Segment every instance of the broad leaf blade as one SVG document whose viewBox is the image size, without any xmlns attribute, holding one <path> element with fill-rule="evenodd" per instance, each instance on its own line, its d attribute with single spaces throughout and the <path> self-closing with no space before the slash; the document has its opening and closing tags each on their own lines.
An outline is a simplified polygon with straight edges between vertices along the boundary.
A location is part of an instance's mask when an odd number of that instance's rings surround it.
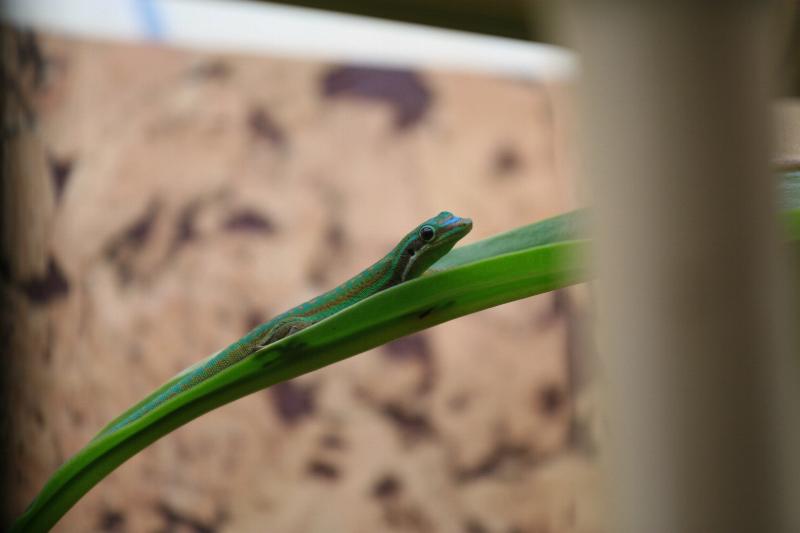
<svg viewBox="0 0 800 533">
<path fill-rule="evenodd" d="M 97 437 L 58 470 L 14 526 L 15 531 L 43 531 L 48 529 L 93 486 L 123 462 L 157 439 L 200 415 L 248 394 L 343 359 L 407 334 L 486 308 L 583 281 L 585 276 L 579 256 L 585 241 L 567 241 L 469 262 L 462 257 L 462 265 L 405 283 L 376 295 L 292 336 L 270 345 L 194 388 L 169 400 L 141 418 L 115 432 Z"/>
</svg>

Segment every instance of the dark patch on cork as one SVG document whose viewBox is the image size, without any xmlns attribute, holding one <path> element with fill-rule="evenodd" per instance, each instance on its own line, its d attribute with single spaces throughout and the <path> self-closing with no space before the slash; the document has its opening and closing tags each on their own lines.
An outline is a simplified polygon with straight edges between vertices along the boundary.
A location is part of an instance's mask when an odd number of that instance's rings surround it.
<svg viewBox="0 0 800 533">
<path fill-rule="evenodd" d="M 50 302 L 56 299 L 65 297 L 68 293 L 70 289 L 70 285 L 63 271 L 54 256 L 50 256 L 45 273 L 41 276 L 34 277 L 21 282 L 20 286 L 22 290 L 33 303 L 42 305 Z"/>
<path fill-rule="evenodd" d="M 251 110 L 248 116 L 247 121 L 248 127 L 255 137 L 267 141 L 274 146 L 281 149 L 287 145 L 287 138 L 283 128 L 280 127 L 269 112 L 265 108 L 258 107 Z"/>
<path fill-rule="evenodd" d="M 559 317 L 568 314 L 571 308 L 569 298 L 569 294 L 564 288 L 553 291 L 552 311 L 554 315 Z"/>
<path fill-rule="evenodd" d="M 346 444 L 340 436 L 335 434 L 330 433 L 322 436 L 320 440 L 321 446 L 327 449 L 334 450 L 342 450 L 346 448 Z"/>
<path fill-rule="evenodd" d="M 164 521 L 164 528 L 158 531 L 166 532 L 181 531 L 187 531 L 195 533 L 215 533 L 226 519 L 226 513 L 222 511 L 218 511 L 213 521 L 209 523 L 175 509 L 167 503 L 163 501 L 159 501 L 155 506 L 156 512 L 161 516 Z"/>
<path fill-rule="evenodd" d="M 160 204 L 153 200 L 148 206 L 143 214 L 136 219 L 127 227 L 109 241 L 104 248 L 104 254 L 107 260 L 115 264 L 120 281 L 125 284 L 133 278 L 133 258 L 143 247 L 152 234 L 160 212 Z"/>
<path fill-rule="evenodd" d="M 468 518 L 464 524 L 464 533 L 489 533 L 489 531 L 478 519 L 474 518 Z"/>
<path fill-rule="evenodd" d="M 68 181 L 73 170 L 74 162 L 71 158 L 63 157 L 57 157 L 52 155 L 48 158 L 48 162 L 56 203 L 61 200 Z"/>
<path fill-rule="evenodd" d="M 518 171 L 522 166 L 522 159 L 518 152 L 512 147 L 508 145 L 503 145 L 495 152 L 492 163 L 492 168 L 495 175 L 499 177 L 505 177 Z"/>
<path fill-rule="evenodd" d="M 204 61 L 192 67 L 189 73 L 190 77 L 199 80 L 223 80 L 229 78 L 232 73 L 232 69 L 228 63 L 219 59 L 214 59 L 212 60 Z"/>
<path fill-rule="evenodd" d="M 346 238 L 344 227 L 339 220 L 333 220 L 327 227 L 325 235 L 325 238 L 332 252 L 337 252 L 341 251 L 345 244 Z"/>
<path fill-rule="evenodd" d="M 402 406 L 393 403 L 389 403 L 381 407 L 380 412 L 385 417 L 405 436 L 411 440 L 415 440 L 423 438 L 429 438 L 435 435 L 434 429 L 429 419 L 424 413 L 414 412 L 410 411 Z"/>
<path fill-rule="evenodd" d="M 427 335 L 423 333 L 418 333 L 391 341 L 384 346 L 384 353 L 390 358 L 396 360 L 417 360 L 426 361 L 431 359 L 431 350 Z"/>
<path fill-rule="evenodd" d="M 549 384 L 536 391 L 536 402 L 539 409 L 544 415 L 550 417 L 555 416 L 561 412 L 566 402 L 566 393 L 563 388 L 556 384 Z"/>
<path fill-rule="evenodd" d="M 310 476 L 330 481 L 337 480 L 340 476 L 340 471 L 336 466 L 326 461 L 318 459 L 312 459 L 307 466 L 307 472 Z"/>
<path fill-rule="evenodd" d="M 458 482 L 465 483 L 493 475 L 505 467 L 517 469 L 526 464 L 532 462 L 532 456 L 530 450 L 524 446 L 505 444 L 497 444 L 489 454 L 479 463 L 472 467 L 459 470 L 455 476 Z"/>
<path fill-rule="evenodd" d="M 553 292 L 552 307 L 552 312 L 554 316 L 559 317 L 566 315 L 569 311 L 571 306 L 570 307 L 569 295 L 566 290 L 560 289 Z"/>
<path fill-rule="evenodd" d="M 152 233 L 158 212 L 158 204 L 152 203 L 144 214 L 130 226 L 122 235 L 123 244 L 136 248 L 141 248 L 146 242 Z"/>
<path fill-rule="evenodd" d="M 256 211 L 248 209 L 242 209 L 230 214 L 223 223 L 223 229 L 228 232 L 237 232 L 267 234 L 271 234 L 275 232 L 275 226 L 271 219 Z"/>
<path fill-rule="evenodd" d="M 407 130 L 418 123 L 424 118 L 432 103 L 432 93 L 418 74 L 410 70 L 346 65 L 331 69 L 325 75 L 322 81 L 322 95 L 327 98 L 340 98 L 361 99 L 379 102 L 391 106 L 394 113 L 394 128 L 399 131 Z"/>
<path fill-rule="evenodd" d="M 424 333 L 418 333 L 398 339 L 386 344 L 384 348 L 384 353 L 390 358 L 397 361 L 403 361 L 416 362 L 422 366 L 423 376 L 418 386 L 418 392 L 421 394 L 428 392 L 432 389 L 435 381 L 435 370 L 433 360 L 432 350 L 430 346 L 429 337 Z"/>
<path fill-rule="evenodd" d="M 285 424 L 289 425 L 295 424 L 305 417 L 309 416 L 315 411 L 315 400 L 313 387 L 294 381 L 287 381 L 272 386 L 269 390 L 270 397 L 273 405 L 277 413 Z"/>
<path fill-rule="evenodd" d="M 175 256 L 181 249 L 197 240 L 201 237 L 198 227 L 198 219 L 204 210 L 214 203 L 225 199 L 228 191 L 223 188 L 205 195 L 192 198 L 179 209 L 174 219 L 174 223 L 171 240 L 165 259 L 169 260 Z M 235 228 L 235 232 L 242 228 Z"/>
<path fill-rule="evenodd" d="M 197 231 L 195 226 L 197 217 L 202 207 L 202 200 L 194 200 L 183 206 L 178 215 L 173 239 L 172 252 L 194 240 L 198 237 Z"/>
<path fill-rule="evenodd" d="M 100 513 L 98 521 L 98 529 L 105 532 L 111 532 L 115 533 L 125 530 L 126 522 L 126 515 L 120 511 L 110 509 L 106 509 Z"/>
<path fill-rule="evenodd" d="M 551 292 L 551 305 L 535 319 L 536 326 L 541 329 L 545 329 L 557 323 L 564 318 L 569 316 L 570 308 L 569 294 L 563 289 L 559 289 Z"/>
<path fill-rule="evenodd" d="M 376 498 L 382 500 L 396 497 L 402 491 L 402 485 L 399 479 L 395 476 L 391 474 L 385 474 L 374 483 L 372 490 L 372 495 Z"/>
</svg>

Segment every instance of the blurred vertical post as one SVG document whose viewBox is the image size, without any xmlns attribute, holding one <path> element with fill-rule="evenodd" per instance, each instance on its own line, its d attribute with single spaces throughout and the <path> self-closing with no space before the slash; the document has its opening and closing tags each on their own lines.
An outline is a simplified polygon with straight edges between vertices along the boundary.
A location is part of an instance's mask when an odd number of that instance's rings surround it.
<svg viewBox="0 0 800 533">
<path fill-rule="evenodd" d="M 590 186 L 596 217 L 594 228 L 601 352 L 608 361 L 610 436 L 609 468 L 611 523 L 608 531 L 627 533 L 747 532 L 788 530 L 799 525 L 792 513 L 799 447 L 791 448 L 799 420 L 796 359 L 786 265 L 775 214 L 775 181 L 769 170 L 770 142 L 769 106 L 773 85 L 772 4 L 755 0 L 742 0 L 721 4 L 677 1 L 574 0 L 569 8 L 570 29 L 582 61 L 581 170 Z"/>
</svg>

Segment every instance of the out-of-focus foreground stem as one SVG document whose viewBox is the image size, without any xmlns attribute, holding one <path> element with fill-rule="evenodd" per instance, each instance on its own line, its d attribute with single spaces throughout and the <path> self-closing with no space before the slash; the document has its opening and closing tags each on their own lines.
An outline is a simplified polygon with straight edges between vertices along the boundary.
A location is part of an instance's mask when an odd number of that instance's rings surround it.
<svg viewBox="0 0 800 533">
<path fill-rule="evenodd" d="M 718 5 L 665 1 L 636 2 L 576 0 L 571 7 L 574 35 L 582 63 L 583 173 L 590 179 L 596 218 L 593 222 L 601 350 L 609 359 L 610 448 L 609 467 L 611 522 L 608 531 L 663 533 L 780 531 L 797 527 L 798 426 L 797 368 L 790 285 L 773 215 L 775 200 L 767 168 L 770 148 L 769 103 L 774 88 L 771 3 L 745 0 Z"/>
</svg>

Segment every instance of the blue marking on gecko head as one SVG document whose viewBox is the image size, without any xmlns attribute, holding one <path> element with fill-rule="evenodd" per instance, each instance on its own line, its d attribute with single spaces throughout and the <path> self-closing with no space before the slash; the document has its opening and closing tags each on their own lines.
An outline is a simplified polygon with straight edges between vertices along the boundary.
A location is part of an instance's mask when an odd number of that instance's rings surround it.
<svg viewBox="0 0 800 533">
<path fill-rule="evenodd" d="M 461 218 L 457 216 L 453 215 L 450 218 L 442 222 L 442 225 L 446 226 L 457 222 L 461 220 Z"/>
</svg>

